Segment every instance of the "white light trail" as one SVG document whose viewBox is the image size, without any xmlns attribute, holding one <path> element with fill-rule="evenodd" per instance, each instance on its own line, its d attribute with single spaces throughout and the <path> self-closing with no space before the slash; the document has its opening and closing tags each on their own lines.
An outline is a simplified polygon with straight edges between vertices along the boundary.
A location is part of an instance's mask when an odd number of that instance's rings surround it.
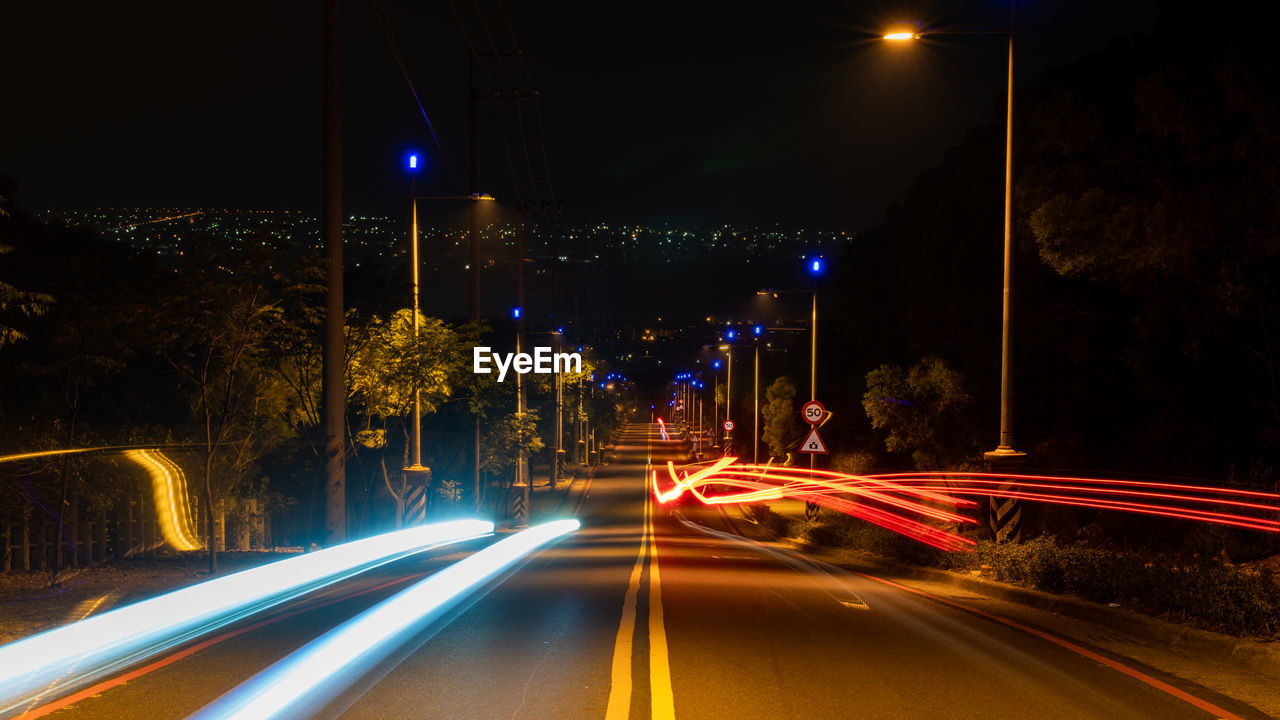
<svg viewBox="0 0 1280 720">
<path fill-rule="evenodd" d="M 359 540 L 214 579 L 63 626 L 0 647 L 0 717 L 85 686 L 116 671 L 267 608 L 408 555 L 493 533 L 493 523 L 476 520 L 460 520 L 419 526 Z"/>
<path fill-rule="evenodd" d="M 579 520 L 571 519 L 545 523 L 506 538 L 430 576 L 333 629 L 260 672 L 190 717 L 195 720 L 260 720 L 306 717 L 339 695 L 403 643 L 443 615 L 467 595 L 532 552 L 580 528 Z"/>
</svg>

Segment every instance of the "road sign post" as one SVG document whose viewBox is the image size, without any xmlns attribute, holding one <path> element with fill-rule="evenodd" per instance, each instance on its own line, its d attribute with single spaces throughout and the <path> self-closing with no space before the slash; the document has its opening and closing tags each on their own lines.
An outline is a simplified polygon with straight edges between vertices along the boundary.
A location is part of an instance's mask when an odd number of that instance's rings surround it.
<svg viewBox="0 0 1280 720">
<path fill-rule="evenodd" d="M 803 404 L 801 411 L 802 419 L 810 425 L 811 429 L 799 448 L 799 453 L 810 454 L 810 468 L 812 472 L 816 455 L 821 454 L 827 454 L 827 449 L 817 430 L 818 426 L 823 423 L 828 414 L 824 405 L 815 398 Z M 805 506 L 805 518 L 811 522 L 817 519 L 819 512 L 818 504 L 806 501 Z"/>
</svg>

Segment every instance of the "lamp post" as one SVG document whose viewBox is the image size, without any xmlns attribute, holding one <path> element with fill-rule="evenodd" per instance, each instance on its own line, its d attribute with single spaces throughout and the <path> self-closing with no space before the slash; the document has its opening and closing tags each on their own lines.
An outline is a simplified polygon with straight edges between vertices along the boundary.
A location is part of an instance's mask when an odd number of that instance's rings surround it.
<svg viewBox="0 0 1280 720">
<path fill-rule="evenodd" d="M 760 435 L 759 428 L 759 416 L 760 412 L 759 395 L 759 338 L 763 335 L 764 329 L 762 325 L 753 326 L 754 347 L 754 380 L 753 409 L 753 464 L 758 464 L 758 448 Z"/>
<path fill-rule="evenodd" d="M 421 196 L 416 194 L 416 174 L 421 164 L 421 159 L 415 152 L 408 155 L 407 164 L 412 177 L 411 202 L 411 222 L 412 230 L 411 253 L 413 296 L 413 338 L 417 340 L 420 330 L 419 234 L 417 216 L 417 205 L 419 200 L 467 200 L 473 202 L 491 202 L 495 199 L 487 193 L 475 193 L 467 195 L 441 195 Z M 412 463 L 403 470 L 414 482 L 425 482 L 429 469 L 421 464 L 421 413 L 420 390 L 415 387 L 414 396 L 414 419 L 412 427 Z M 473 485 L 477 506 L 479 502 L 479 470 L 477 464 L 474 470 Z M 479 422 L 477 417 L 475 426 L 474 451 L 477 458 L 479 449 Z"/>
<path fill-rule="evenodd" d="M 730 344 L 722 344 L 717 348 L 726 353 L 727 363 L 726 392 L 726 410 L 725 417 L 727 422 L 732 421 L 732 406 L 731 401 L 732 379 L 732 355 L 731 351 L 732 347 Z M 728 437 L 729 431 L 725 431 L 725 446 L 727 455 L 730 448 L 728 441 Z"/>
<path fill-rule="evenodd" d="M 720 361 L 717 359 L 712 362 L 714 374 L 713 389 L 713 425 L 712 429 L 713 435 L 713 448 L 719 447 L 718 439 L 720 430 L 719 415 L 718 390 L 718 384 Z"/>
<path fill-rule="evenodd" d="M 811 351 L 810 374 L 810 401 L 816 401 L 817 320 L 817 279 L 825 272 L 825 266 L 821 257 L 815 257 L 806 261 L 806 270 L 812 279 L 809 291 L 780 291 L 773 289 L 764 289 L 757 291 L 757 296 L 771 296 L 775 298 L 780 294 L 793 294 L 808 293 L 811 297 L 810 340 Z M 816 515 L 816 506 L 806 502 L 806 514 L 811 517 Z M 816 466 L 816 454 L 809 454 L 811 474 Z"/>
<path fill-rule="evenodd" d="M 419 235 L 417 209 L 416 178 L 420 168 L 419 155 L 411 152 L 407 160 L 407 166 L 411 176 L 411 224 L 412 240 L 411 244 L 412 284 L 412 328 L 415 345 L 420 335 L 420 282 Z M 421 462 L 421 412 L 420 389 L 415 382 L 413 404 L 414 418 L 412 428 L 411 453 L 411 464 L 403 469 L 407 480 L 417 483 L 425 483 L 429 471 Z"/>
<path fill-rule="evenodd" d="M 1008 39 L 1007 86 L 1004 205 L 1002 335 L 1001 372 L 1001 417 L 999 443 L 995 450 L 984 453 L 984 459 L 994 464 L 1018 463 L 1025 460 L 1026 454 L 1014 449 L 1012 399 L 1012 276 L 1013 252 L 1012 176 L 1014 77 L 1014 44 L 1013 3 L 1010 3 L 1010 29 L 1003 31 L 975 31 L 921 30 L 919 23 L 897 23 L 883 38 L 892 41 L 909 41 L 932 35 L 1005 35 Z"/>
<path fill-rule="evenodd" d="M 557 486 L 559 467 L 559 454 L 563 452 L 561 440 L 562 434 L 562 382 L 560 373 L 554 373 L 555 379 L 555 400 L 556 416 L 554 424 L 555 434 L 549 479 L 549 485 L 553 491 Z M 565 331 L 564 326 L 554 330 L 534 332 L 525 331 L 523 335 L 551 335 L 553 344 L 553 352 L 559 353 L 561 349 L 561 341 Z"/>
</svg>

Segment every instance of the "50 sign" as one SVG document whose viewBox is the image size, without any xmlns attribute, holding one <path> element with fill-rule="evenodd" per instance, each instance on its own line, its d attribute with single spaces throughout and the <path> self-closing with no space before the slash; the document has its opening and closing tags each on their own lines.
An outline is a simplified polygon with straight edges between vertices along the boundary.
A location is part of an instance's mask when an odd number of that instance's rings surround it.
<svg viewBox="0 0 1280 720">
<path fill-rule="evenodd" d="M 801 411 L 802 417 L 806 423 L 816 426 L 822 422 L 826 416 L 827 412 L 823 404 L 816 400 L 811 400 L 803 405 Z"/>
</svg>

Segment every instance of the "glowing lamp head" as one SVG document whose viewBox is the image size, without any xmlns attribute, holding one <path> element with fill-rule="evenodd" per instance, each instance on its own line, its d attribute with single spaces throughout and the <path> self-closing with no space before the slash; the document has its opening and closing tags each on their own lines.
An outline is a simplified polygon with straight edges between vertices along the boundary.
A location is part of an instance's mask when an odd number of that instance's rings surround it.
<svg viewBox="0 0 1280 720">
<path fill-rule="evenodd" d="M 752 330 L 753 334 L 757 337 L 762 336 L 764 329 L 762 325 L 755 325 Z"/>
<path fill-rule="evenodd" d="M 512 310 L 512 315 L 513 319 L 520 319 L 522 315 L 522 309 L 519 307 L 514 307 Z"/>
<path fill-rule="evenodd" d="M 420 159 L 418 153 L 415 152 L 408 154 L 406 162 L 407 168 L 410 172 L 417 172 L 420 168 Z"/>
<path fill-rule="evenodd" d="M 823 270 L 823 266 L 821 258 L 815 258 L 810 262 L 809 269 L 810 274 L 815 275 L 820 275 Z"/>
<path fill-rule="evenodd" d="M 713 368 L 718 370 L 721 366 L 721 361 L 717 360 L 713 361 Z"/>
<path fill-rule="evenodd" d="M 899 22 L 892 25 L 883 37 L 887 40 L 902 41 L 907 41 L 917 39 L 922 35 L 919 22 Z"/>
<path fill-rule="evenodd" d="M 736 338 L 736 331 L 731 329 L 726 331 L 725 336 L 727 339 L 732 340 Z"/>
</svg>

